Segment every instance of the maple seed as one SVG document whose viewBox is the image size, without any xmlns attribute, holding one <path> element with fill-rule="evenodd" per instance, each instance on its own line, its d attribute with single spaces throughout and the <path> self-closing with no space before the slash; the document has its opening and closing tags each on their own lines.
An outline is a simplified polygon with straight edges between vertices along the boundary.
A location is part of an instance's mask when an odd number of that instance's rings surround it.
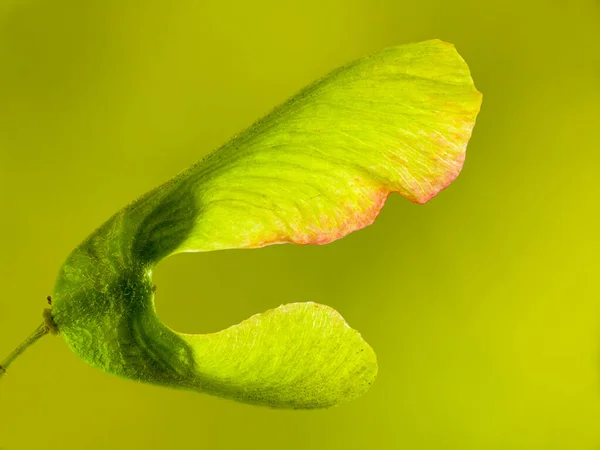
<svg viewBox="0 0 600 450">
<path fill-rule="evenodd" d="M 153 270 L 164 258 L 179 253 L 241 248 L 256 248 L 285 242 L 297 244 L 325 244 L 371 224 L 393 191 L 417 203 L 425 203 L 452 182 L 462 167 L 465 151 L 481 102 L 481 94 L 475 89 L 467 65 L 453 47 L 438 40 L 392 47 L 338 68 L 278 107 L 208 157 L 121 209 L 73 250 L 60 268 L 53 291 L 57 297 L 43 313 L 44 323 L 2 364 L 6 369 L 15 357 L 45 334 L 60 334 L 76 355 L 93 366 L 120 377 L 179 389 L 184 388 L 248 403 L 278 408 L 310 409 L 334 406 L 364 394 L 377 375 L 377 358 L 372 348 L 333 308 L 308 302 L 287 304 L 252 317 L 224 330 L 203 335 L 176 332 L 160 321 L 154 306 Z"/>
<path fill-rule="evenodd" d="M 52 298 L 51 296 L 47 296 L 47 301 L 49 305 L 52 305 Z"/>
</svg>

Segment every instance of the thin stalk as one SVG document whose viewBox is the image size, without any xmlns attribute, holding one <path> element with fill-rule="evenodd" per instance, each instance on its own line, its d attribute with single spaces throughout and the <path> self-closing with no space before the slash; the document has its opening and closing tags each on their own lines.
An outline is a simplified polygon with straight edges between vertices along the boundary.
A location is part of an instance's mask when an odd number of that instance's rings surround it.
<svg viewBox="0 0 600 450">
<path fill-rule="evenodd" d="M 33 333 L 10 354 L 5 360 L 0 363 L 0 378 L 2 378 L 13 361 L 20 355 L 28 348 L 36 342 L 42 337 L 50 332 L 50 330 L 46 324 L 42 323 Z"/>
</svg>

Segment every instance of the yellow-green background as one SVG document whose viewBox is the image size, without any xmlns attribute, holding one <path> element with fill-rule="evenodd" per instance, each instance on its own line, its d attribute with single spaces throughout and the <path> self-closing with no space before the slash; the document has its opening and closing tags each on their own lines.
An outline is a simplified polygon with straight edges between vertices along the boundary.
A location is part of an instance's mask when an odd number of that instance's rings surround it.
<svg viewBox="0 0 600 450">
<path fill-rule="evenodd" d="M 17 361 L 0 385 L 0 449 L 235 449 L 596 450 L 600 444 L 600 324 L 598 207 L 600 203 L 600 4 L 594 0 L 493 1 L 373 0 L 247 1 L 1 0 L 0 15 L 0 357 L 4 356 L 40 322 L 40 314 L 60 263 L 77 243 L 120 207 L 206 154 L 310 81 L 342 63 L 387 46 L 438 37 L 454 43 L 469 64 L 484 101 L 462 174 L 454 185 L 424 207 L 392 195 L 375 225 L 324 247 L 276 246 L 262 249 L 179 255 L 165 262 L 156 273 L 158 313 L 174 329 L 190 332 L 216 331 L 283 302 L 316 301 L 336 307 L 376 350 L 380 364 L 380 377 L 366 396 L 336 409 L 309 412 L 278 411 L 121 380 L 92 369 L 76 358 L 59 338 L 46 338 Z"/>
</svg>

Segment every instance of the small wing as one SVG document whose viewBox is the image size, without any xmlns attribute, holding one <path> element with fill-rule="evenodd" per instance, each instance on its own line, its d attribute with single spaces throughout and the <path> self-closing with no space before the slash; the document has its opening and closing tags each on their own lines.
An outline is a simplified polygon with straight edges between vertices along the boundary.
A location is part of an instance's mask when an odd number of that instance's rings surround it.
<svg viewBox="0 0 600 450">
<path fill-rule="evenodd" d="M 374 351 L 361 337 L 359 333 L 348 326 L 339 313 L 327 306 L 309 302 L 283 305 L 278 308 L 253 316 L 239 324 L 214 334 L 182 336 L 193 349 L 203 383 L 203 389 L 207 392 L 249 403 L 291 408 L 318 408 L 331 406 L 356 397 L 367 391 L 377 374 L 377 363 Z"/>
</svg>

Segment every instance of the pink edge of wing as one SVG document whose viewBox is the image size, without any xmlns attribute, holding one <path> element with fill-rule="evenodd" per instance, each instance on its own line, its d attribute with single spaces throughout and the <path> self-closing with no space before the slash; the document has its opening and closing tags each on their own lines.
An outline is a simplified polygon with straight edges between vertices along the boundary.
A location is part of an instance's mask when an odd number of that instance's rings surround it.
<svg viewBox="0 0 600 450">
<path fill-rule="evenodd" d="M 313 231 L 305 230 L 293 233 L 289 236 L 275 235 L 260 239 L 257 243 L 250 246 L 249 248 L 258 248 L 274 244 L 290 243 L 298 245 L 322 245 L 327 244 L 343 237 L 354 231 L 367 227 L 373 223 L 383 207 L 388 196 L 391 191 L 387 189 L 374 189 L 370 192 L 369 199 L 370 204 L 363 210 L 359 207 L 348 207 L 343 219 L 337 227 L 331 228 L 321 231 L 317 230 Z M 323 216 L 323 221 L 327 222 L 332 219 Z"/>
<path fill-rule="evenodd" d="M 373 224 L 384 205 L 390 193 L 398 192 L 410 201 L 420 204 L 425 204 L 449 186 L 459 175 L 463 167 L 466 155 L 467 146 L 470 139 L 481 104 L 482 94 L 473 87 L 473 92 L 477 100 L 465 107 L 455 123 L 455 132 L 445 135 L 435 134 L 430 139 L 437 144 L 438 149 L 431 157 L 431 168 L 442 168 L 438 174 L 433 170 L 425 176 L 426 180 L 412 180 L 411 186 L 402 186 L 373 188 L 370 193 L 370 206 L 361 209 L 358 205 L 348 208 L 345 218 L 338 227 L 322 231 L 306 231 L 294 233 L 290 236 L 276 235 L 261 239 L 249 248 L 256 248 L 279 243 L 292 243 L 298 245 L 307 245 L 311 244 L 322 245 L 330 243 L 351 233 Z M 328 222 L 331 218 L 325 217 L 323 221 Z M 396 154 L 391 153 L 392 159 Z"/>
<path fill-rule="evenodd" d="M 322 245 L 330 243 L 358 230 L 373 224 L 391 193 L 404 191 L 403 196 L 414 203 L 424 204 L 436 196 L 456 179 L 462 170 L 465 161 L 466 149 L 474 125 L 474 121 L 469 126 L 466 122 L 462 132 L 455 134 L 456 142 L 440 136 L 435 137 L 441 149 L 451 150 L 444 153 L 448 156 L 444 160 L 438 156 L 433 156 L 434 167 L 441 164 L 445 169 L 442 174 L 427 183 L 427 189 L 415 180 L 415 185 L 411 187 L 412 192 L 408 195 L 404 189 L 374 188 L 366 195 L 368 204 L 364 209 L 357 205 L 348 207 L 343 219 L 336 228 L 325 227 L 321 230 L 312 231 L 305 229 L 287 236 L 276 234 L 258 239 L 256 243 L 248 246 L 247 248 L 258 248 L 270 245 L 288 243 L 299 245 Z M 321 222 L 330 223 L 331 218 L 324 216 Z M 460 151 L 456 151 L 458 146 Z"/>
<path fill-rule="evenodd" d="M 466 155 L 466 146 L 471 134 L 472 126 L 471 129 L 460 134 L 463 135 L 456 141 L 464 141 L 464 147 L 461 151 L 447 152 L 450 156 L 446 161 L 447 168 L 442 176 L 436 178 L 429 184 L 428 189 L 416 188 L 413 196 L 405 196 L 411 201 L 420 204 L 425 204 L 449 186 L 458 176 L 463 168 Z M 435 137 L 441 148 L 446 148 L 451 145 L 450 141 L 442 137 Z M 433 156 L 434 162 L 439 164 L 440 156 Z"/>
<path fill-rule="evenodd" d="M 423 189 L 423 185 L 413 187 L 413 194 L 405 197 L 418 204 L 424 204 L 436 196 L 443 190 L 447 188 L 458 176 L 463 168 L 466 156 L 466 152 L 481 104 L 482 94 L 473 87 L 476 100 L 467 107 L 462 110 L 462 114 L 456 119 L 455 126 L 455 131 L 444 136 L 439 134 L 431 136 L 431 140 L 437 144 L 439 150 L 432 155 L 431 159 L 432 167 L 444 167 L 442 174 L 433 176 L 429 181 L 427 189 Z"/>
<path fill-rule="evenodd" d="M 389 194 L 406 190 L 402 189 L 391 189 L 387 187 L 372 188 L 366 196 L 368 205 L 364 209 L 357 205 L 347 207 L 347 212 L 338 227 L 326 229 L 324 226 L 322 231 L 311 231 L 305 230 L 286 236 L 275 234 L 258 240 L 246 248 L 258 248 L 270 245 L 288 243 L 299 245 L 322 245 L 330 243 L 351 233 L 373 224 L 383 207 Z M 464 164 L 467 146 L 475 122 L 469 125 L 465 124 L 463 131 L 454 135 L 460 151 L 456 151 L 457 145 L 445 138 L 439 137 L 438 143 L 441 148 L 453 149 L 444 153 L 448 156 L 442 164 L 446 168 L 441 176 L 434 177 L 433 181 L 427 184 L 428 189 L 423 189 L 423 185 L 416 182 L 412 189 L 412 195 L 402 195 L 414 203 L 424 204 L 433 198 L 452 183 L 459 175 Z M 439 164 L 441 158 L 434 155 L 435 163 Z M 327 217 L 323 217 L 323 222 L 327 223 L 332 220 Z"/>
</svg>

